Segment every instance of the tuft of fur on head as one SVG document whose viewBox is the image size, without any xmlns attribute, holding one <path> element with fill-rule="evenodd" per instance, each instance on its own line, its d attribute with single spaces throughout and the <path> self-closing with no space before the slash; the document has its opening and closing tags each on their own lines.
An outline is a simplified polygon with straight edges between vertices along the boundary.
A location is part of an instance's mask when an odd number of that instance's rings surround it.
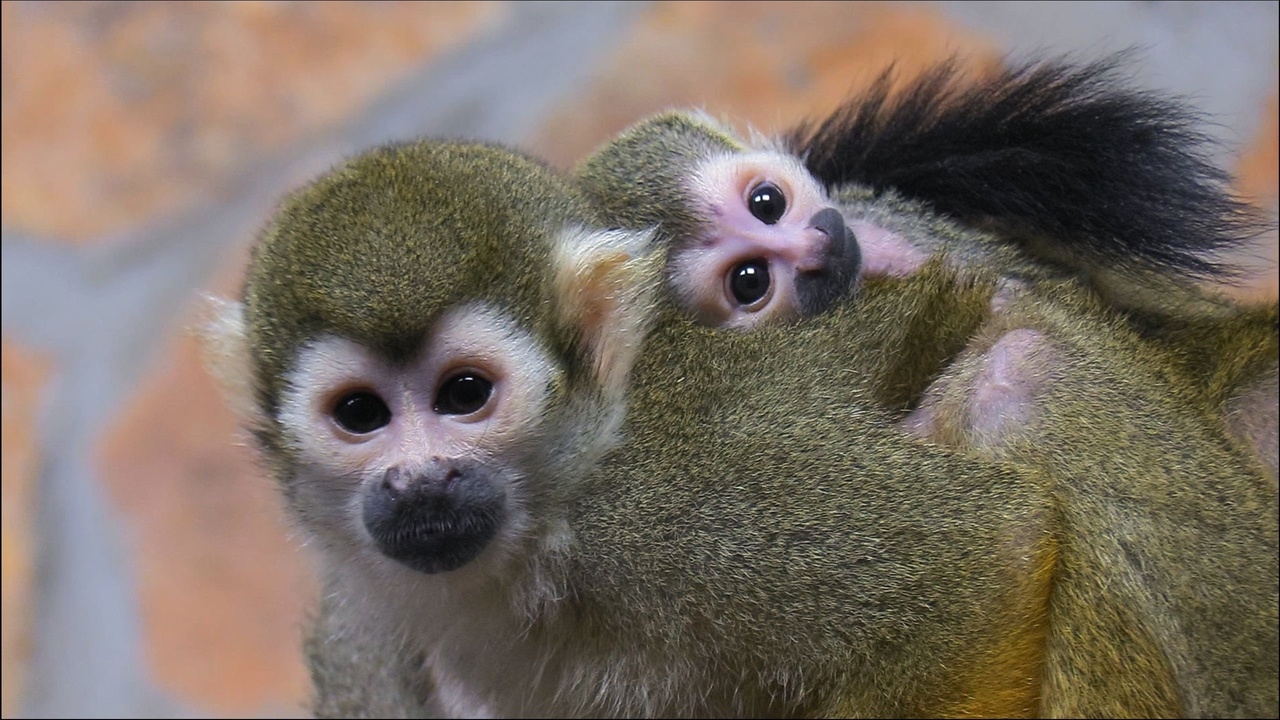
<svg viewBox="0 0 1280 720">
<path fill-rule="evenodd" d="M 784 137 L 762 131 L 750 123 L 743 123 L 743 132 L 738 132 L 733 121 L 726 117 L 714 115 L 704 107 L 674 108 L 665 111 L 669 115 L 683 115 L 695 123 L 704 126 L 708 132 L 719 134 L 734 146 L 734 152 L 744 152 L 757 151 L 792 156 L 792 151 L 787 145 Z"/>
<path fill-rule="evenodd" d="M 946 215 L 1042 244 L 1031 250 L 1052 255 L 1079 254 L 1100 263 L 1202 278 L 1233 277 L 1238 271 L 1219 259 L 1220 253 L 1245 246 L 1265 228 L 1257 212 L 1228 193 L 1229 177 L 1210 160 L 1211 141 L 1198 127 L 1205 119 L 1179 98 L 1137 88 L 1120 70 L 1131 53 L 1120 53 L 1100 61 L 1082 64 L 1066 59 L 1023 61 L 981 78 L 966 78 L 954 58 L 921 75 L 900 92 L 893 92 L 894 68 L 885 71 L 864 95 L 853 98 L 822 122 L 805 122 L 786 135 L 786 145 L 805 158 L 806 166 L 828 187 L 854 183 L 924 201 Z"/>
</svg>

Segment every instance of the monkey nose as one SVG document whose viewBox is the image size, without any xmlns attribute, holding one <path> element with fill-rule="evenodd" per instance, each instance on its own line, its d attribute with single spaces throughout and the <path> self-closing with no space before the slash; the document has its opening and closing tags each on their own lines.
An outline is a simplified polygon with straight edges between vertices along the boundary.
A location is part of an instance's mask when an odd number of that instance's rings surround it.
<svg viewBox="0 0 1280 720">
<path fill-rule="evenodd" d="M 810 221 L 810 227 L 820 231 L 829 238 L 830 244 L 829 252 L 838 255 L 846 254 L 846 237 L 850 234 L 845 224 L 843 216 L 833 208 L 825 208 L 813 216 Z"/>
<path fill-rule="evenodd" d="M 845 223 L 843 215 L 834 208 L 824 208 L 812 217 L 810 227 L 829 237 L 829 244 L 825 253 L 825 261 L 826 269 L 849 278 L 848 282 L 852 283 L 860 273 L 862 259 L 860 246 L 854 233 Z"/>
<path fill-rule="evenodd" d="M 403 496 L 408 489 L 408 483 L 409 473 L 407 473 L 399 466 L 392 466 L 386 470 L 382 482 L 383 486 L 393 498 L 398 498 Z"/>
<path fill-rule="evenodd" d="M 444 490 L 461 477 L 461 471 L 450 463 L 435 458 L 427 467 L 418 472 L 411 472 L 399 465 L 388 468 L 384 474 L 382 485 L 392 498 L 398 499 L 414 493 Z"/>
</svg>

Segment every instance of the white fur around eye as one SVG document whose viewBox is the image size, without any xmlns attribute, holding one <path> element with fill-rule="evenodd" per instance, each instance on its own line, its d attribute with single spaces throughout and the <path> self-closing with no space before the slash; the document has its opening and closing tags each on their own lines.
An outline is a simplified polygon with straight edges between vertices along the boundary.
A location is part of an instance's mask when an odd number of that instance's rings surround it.
<svg viewBox="0 0 1280 720">
<path fill-rule="evenodd" d="M 745 203 L 749 191 L 761 182 L 767 180 L 778 186 L 787 200 L 788 207 L 818 207 L 828 204 L 828 198 L 822 187 L 795 156 L 784 152 L 763 150 L 739 153 L 725 152 L 714 156 L 699 164 L 691 174 L 687 182 L 687 189 L 698 204 L 713 214 L 725 211 L 724 205 L 728 203 Z"/>
<path fill-rule="evenodd" d="M 437 376 L 436 385 L 462 369 L 475 369 L 494 385 L 489 403 L 497 403 L 491 414 L 486 415 L 484 445 L 501 446 L 518 439 L 529 430 L 537 427 L 547 407 L 550 389 L 559 370 L 545 349 L 526 331 L 499 310 L 480 303 L 455 308 L 442 316 L 431 336 L 424 370 Z"/>
<path fill-rule="evenodd" d="M 339 473 L 358 473 L 381 451 L 378 444 L 364 440 L 353 443 L 335 426 L 331 418 L 332 405 L 346 390 L 367 389 L 378 394 L 391 409 L 394 417 L 397 409 L 388 391 L 400 373 L 358 343 L 337 336 L 326 336 L 309 343 L 301 349 L 292 370 L 286 377 L 286 389 L 282 395 L 279 419 L 304 460 L 317 464 Z"/>
<path fill-rule="evenodd" d="M 693 237 L 676 238 L 669 262 L 670 282 L 684 306 L 703 324 L 745 330 L 793 316 L 799 312 L 795 289 L 795 275 L 823 264 L 825 236 L 810 228 L 810 219 L 819 211 L 831 205 L 825 191 L 794 155 L 769 148 L 742 152 L 721 152 L 705 159 L 687 176 L 684 187 L 691 210 L 704 221 Z M 743 307 L 728 292 L 727 277 L 734 267 L 752 259 L 769 262 L 771 279 L 769 300 Z M 756 218 L 749 207 L 749 196 L 765 181 L 776 186 L 785 198 L 786 208 L 776 222 L 765 223 Z"/>
<path fill-rule="evenodd" d="M 394 364 L 349 339 L 327 336 L 305 345 L 287 379 L 287 388 L 282 397 L 280 420 L 304 460 L 337 473 L 357 473 L 371 466 L 386 467 L 400 460 L 413 462 L 429 456 L 461 457 L 505 454 L 510 445 L 541 429 L 559 368 L 537 340 L 499 309 L 476 302 L 445 311 L 426 337 L 420 355 L 406 364 Z M 344 432 L 332 419 L 334 405 L 346 392 L 366 389 L 383 399 L 392 415 L 388 425 L 363 436 Z M 484 409 L 467 416 L 445 415 L 434 410 L 441 383 L 463 370 L 475 371 L 494 386 Z"/>
</svg>

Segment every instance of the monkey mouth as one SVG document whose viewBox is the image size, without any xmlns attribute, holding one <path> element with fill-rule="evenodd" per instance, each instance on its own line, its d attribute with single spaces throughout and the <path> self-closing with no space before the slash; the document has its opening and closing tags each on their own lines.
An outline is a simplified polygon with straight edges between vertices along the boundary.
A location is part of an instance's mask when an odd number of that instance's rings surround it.
<svg viewBox="0 0 1280 720">
<path fill-rule="evenodd" d="M 379 551 L 386 556 L 418 572 L 433 574 L 461 568 L 480 555 L 495 536 L 505 517 L 504 495 L 492 479 L 475 473 L 452 473 L 446 483 L 415 480 L 403 486 L 392 488 L 385 483 L 366 492 L 363 505 L 363 522 Z"/>
</svg>

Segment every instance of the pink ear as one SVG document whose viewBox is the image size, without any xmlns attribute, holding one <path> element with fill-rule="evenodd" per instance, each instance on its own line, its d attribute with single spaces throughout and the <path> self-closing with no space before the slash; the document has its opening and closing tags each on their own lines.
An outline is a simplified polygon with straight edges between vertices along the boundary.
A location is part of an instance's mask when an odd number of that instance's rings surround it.
<svg viewBox="0 0 1280 720">
<path fill-rule="evenodd" d="M 887 275 L 897 277 L 903 277 L 916 273 L 929 257 L 916 248 L 900 235 L 865 220 L 857 220 L 848 224 L 858 241 L 862 256 L 862 275 Z"/>
</svg>

